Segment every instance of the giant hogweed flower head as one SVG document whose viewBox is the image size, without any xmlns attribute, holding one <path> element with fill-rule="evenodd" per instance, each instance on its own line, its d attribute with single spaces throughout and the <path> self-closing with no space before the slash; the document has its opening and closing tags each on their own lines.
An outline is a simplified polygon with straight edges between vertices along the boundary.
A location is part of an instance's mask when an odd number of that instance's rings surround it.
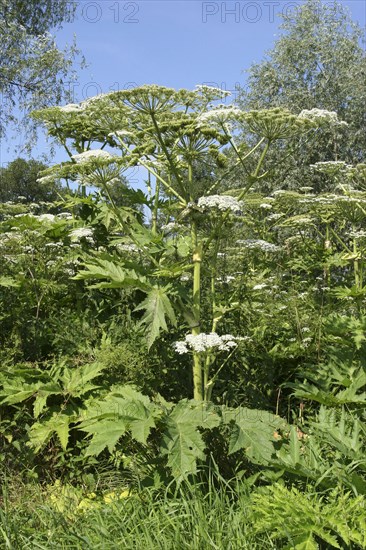
<svg viewBox="0 0 366 550">
<path fill-rule="evenodd" d="M 310 110 L 302 110 L 299 115 L 299 119 L 306 119 L 314 122 L 318 125 L 326 124 L 330 124 L 334 126 L 341 126 L 346 127 L 348 126 L 347 122 L 338 120 L 338 114 L 334 111 L 330 111 L 322 109 L 314 108 Z"/>
<path fill-rule="evenodd" d="M 237 346 L 237 341 L 248 340 L 248 337 L 238 337 L 228 334 L 219 336 L 215 331 L 210 333 L 201 333 L 197 335 L 190 334 L 186 336 L 184 340 L 175 342 L 174 346 L 176 353 L 183 354 L 192 351 L 198 353 L 204 353 L 216 349 L 219 351 L 229 351 Z"/>
<path fill-rule="evenodd" d="M 91 150 L 85 151 L 81 153 L 72 155 L 72 157 L 76 162 L 77 164 L 81 164 L 96 160 L 114 160 L 114 157 L 108 152 L 101 149 L 97 149 L 95 150 Z"/>
<path fill-rule="evenodd" d="M 58 107 L 60 112 L 67 113 L 79 113 L 85 109 L 84 105 L 80 104 L 76 104 L 70 103 L 72 104 L 66 104 L 68 105 Z"/>
<path fill-rule="evenodd" d="M 274 253 L 280 251 L 281 249 L 279 246 L 275 245 L 264 240 L 258 239 L 249 239 L 245 240 L 238 240 L 235 242 L 239 245 L 244 247 L 248 249 L 252 249 L 259 250 L 265 252 Z"/>
<path fill-rule="evenodd" d="M 207 85 L 196 85 L 195 87 L 197 92 L 208 98 L 209 100 L 222 99 L 226 97 L 231 95 L 231 92 L 229 91 L 224 90 L 220 88 Z"/>
<path fill-rule="evenodd" d="M 311 170 L 324 173 L 328 175 L 333 176 L 341 174 L 346 174 L 351 167 L 351 165 L 349 165 L 344 161 L 325 161 L 323 162 L 318 162 L 309 166 Z"/>
<path fill-rule="evenodd" d="M 71 231 L 69 235 L 72 241 L 74 242 L 78 242 L 83 238 L 84 238 L 89 242 L 93 242 L 93 230 L 89 228 L 80 227 L 75 229 Z"/>
<path fill-rule="evenodd" d="M 243 207 L 243 203 L 235 198 L 227 195 L 209 195 L 198 198 L 197 206 L 205 211 L 213 209 L 216 209 L 222 212 L 229 210 L 235 214 L 240 214 Z"/>
<path fill-rule="evenodd" d="M 243 111 L 237 107 L 233 106 L 226 106 L 220 105 L 220 106 L 210 109 L 198 115 L 197 120 L 198 126 L 204 126 L 212 124 L 216 126 L 222 127 L 222 125 L 228 122 L 236 121 L 240 120 L 243 116 Z"/>
</svg>

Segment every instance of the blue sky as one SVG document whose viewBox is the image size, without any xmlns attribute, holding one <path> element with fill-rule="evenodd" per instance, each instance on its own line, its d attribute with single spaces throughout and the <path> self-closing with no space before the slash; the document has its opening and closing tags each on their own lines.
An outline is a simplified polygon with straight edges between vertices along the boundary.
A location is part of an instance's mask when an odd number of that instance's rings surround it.
<svg viewBox="0 0 366 550">
<path fill-rule="evenodd" d="M 235 1 L 167 0 L 79 0 L 74 23 L 65 24 L 63 29 L 56 34 L 58 44 L 62 46 L 71 42 L 75 33 L 78 45 L 90 66 L 79 73 L 79 79 L 74 88 L 75 102 L 102 92 L 150 83 L 154 83 L 177 88 L 192 88 L 197 84 L 208 84 L 222 87 L 233 92 L 238 84 L 245 86 L 245 71 L 253 63 L 261 60 L 266 50 L 272 47 L 279 33 L 280 13 L 300 5 L 302 1 L 278 0 Z M 349 8 L 353 17 L 364 29 L 366 25 L 366 3 L 362 0 L 344 0 L 343 4 Z M 1 146 L 1 161 L 3 165 L 15 158 L 14 146 L 22 144 L 18 137 L 10 146 L 10 151 Z M 36 157 L 47 151 L 47 144 L 42 138 L 32 154 Z M 62 160 L 64 154 L 58 153 L 55 160 Z"/>
</svg>

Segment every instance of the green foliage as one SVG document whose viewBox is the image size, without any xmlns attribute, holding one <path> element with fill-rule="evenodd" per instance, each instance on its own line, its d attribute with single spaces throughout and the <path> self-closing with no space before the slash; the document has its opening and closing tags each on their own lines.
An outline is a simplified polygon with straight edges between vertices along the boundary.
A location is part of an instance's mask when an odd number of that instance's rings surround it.
<svg viewBox="0 0 366 550">
<path fill-rule="evenodd" d="M 32 425 L 29 431 L 29 443 L 37 453 L 48 443 L 53 435 L 57 433 L 62 449 L 66 449 L 69 437 L 70 424 L 77 422 L 80 403 L 79 399 L 100 386 L 90 382 L 101 375 L 101 366 L 97 363 L 85 365 L 77 369 L 68 367 L 63 363 L 53 365 L 49 372 L 35 369 L 22 369 L 1 376 L 1 404 L 14 405 L 32 399 L 33 415 L 35 419 L 39 419 Z M 47 411 L 43 414 L 46 407 Z"/>
<path fill-rule="evenodd" d="M 328 548 L 342 548 L 341 544 L 351 547 L 362 548 L 366 545 L 365 532 L 365 500 L 364 496 L 352 497 L 350 493 L 340 493 L 335 489 L 327 495 L 318 495 L 311 491 L 311 487 L 307 487 L 304 492 L 293 487 L 289 489 L 279 484 L 274 484 L 268 487 L 259 489 L 251 495 L 252 507 L 253 526 L 256 533 L 271 532 L 270 540 L 280 542 L 282 548 L 301 550 L 318 550 L 319 543 L 326 544 Z"/>
</svg>

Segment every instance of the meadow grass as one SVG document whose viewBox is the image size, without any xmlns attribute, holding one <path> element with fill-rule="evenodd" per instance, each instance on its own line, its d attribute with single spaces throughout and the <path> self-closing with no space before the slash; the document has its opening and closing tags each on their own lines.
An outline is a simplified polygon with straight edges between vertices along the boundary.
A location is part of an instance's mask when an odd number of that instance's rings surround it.
<svg viewBox="0 0 366 550">
<path fill-rule="evenodd" d="M 24 487 L 18 497 L 7 494 L 7 488 L 3 487 L 3 497 L 1 507 L 0 548 L 19 550 L 51 549 L 110 550 L 114 549 L 133 550 L 178 550 L 182 549 L 203 550 L 209 549 L 232 550 L 242 549 L 255 550 L 274 548 L 268 536 L 260 538 L 252 535 L 248 518 L 249 508 L 249 499 L 245 491 L 232 491 L 223 486 L 212 486 L 204 489 L 201 485 L 185 484 L 174 492 L 165 490 L 144 489 L 121 499 L 112 499 L 109 503 L 102 500 L 91 501 L 87 508 L 74 510 L 72 502 L 61 512 L 49 499 L 46 494 L 34 485 L 28 488 Z"/>
</svg>

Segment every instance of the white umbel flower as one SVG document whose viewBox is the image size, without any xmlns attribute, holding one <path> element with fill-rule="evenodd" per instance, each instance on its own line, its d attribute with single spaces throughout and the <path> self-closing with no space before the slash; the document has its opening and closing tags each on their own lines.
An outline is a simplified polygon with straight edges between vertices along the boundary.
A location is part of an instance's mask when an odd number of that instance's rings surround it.
<svg viewBox="0 0 366 550">
<path fill-rule="evenodd" d="M 214 332 L 210 333 L 202 333 L 195 335 L 190 334 L 185 337 L 184 341 L 177 341 L 174 345 L 175 350 L 180 354 L 187 353 L 191 351 L 201 353 L 209 351 L 216 348 L 220 351 L 229 351 L 237 346 L 237 341 L 250 339 L 247 337 L 236 337 L 230 334 L 222 335 L 221 336 Z"/>
<path fill-rule="evenodd" d="M 310 110 L 304 110 L 299 114 L 299 118 L 305 118 L 317 122 L 326 122 L 334 125 L 343 126 L 349 126 L 345 121 L 339 121 L 337 113 L 334 111 L 330 111 L 322 109 L 314 108 Z"/>
<path fill-rule="evenodd" d="M 69 235 L 73 241 L 78 241 L 82 238 L 92 239 L 93 235 L 93 230 L 89 228 L 84 228 L 83 227 L 72 230 Z"/>
<path fill-rule="evenodd" d="M 64 106 L 60 107 L 59 108 L 60 111 L 69 113 L 70 112 L 79 112 L 83 110 L 83 108 L 81 105 L 72 103 Z"/>
<path fill-rule="evenodd" d="M 220 88 L 207 85 L 197 85 L 194 87 L 198 90 L 197 91 L 203 94 L 212 93 L 219 95 L 222 98 L 226 97 L 231 95 L 231 92 Z"/>
<path fill-rule="evenodd" d="M 248 239 L 246 240 L 240 240 L 236 241 L 236 243 L 249 249 L 257 249 L 266 252 L 278 252 L 281 248 L 278 246 L 263 240 L 259 239 Z"/>
<path fill-rule="evenodd" d="M 223 106 L 219 107 L 213 108 L 201 114 L 197 117 L 197 121 L 199 125 L 204 125 L 212 123 L 217 123 L 222 124 L 230 121 L 239 119 L 242 115 L 243 111 L 237 107 L 227 106 L 228 107 Z"/>
<path fill-rule="evenodd" d="M 55 215 L 51 214 L 42 214 L 36 217 L 39 221 L 43 221 L 52 222 L 55 220 Z"/>
<path fill-rule="evenodd" d="M 198 206 L 204 210 L 209 210 L 215 208 L 221 211 L 231 210 L 233 213 L 238 214 L 241 212 L 243 204 L 235 198 L 227 195 L 210 195 L 198 198 Z"/>
<path fill-rule="evenodd" d="M 108 152 L 101 149 L 94 149 L 96 150 L 91 150 L 85 151 L 79 154 L 75 154 L 71 157 L 79 164 L 85 163 L 96 159 L 110 160 L 114 157 Z"/>
</svg>

